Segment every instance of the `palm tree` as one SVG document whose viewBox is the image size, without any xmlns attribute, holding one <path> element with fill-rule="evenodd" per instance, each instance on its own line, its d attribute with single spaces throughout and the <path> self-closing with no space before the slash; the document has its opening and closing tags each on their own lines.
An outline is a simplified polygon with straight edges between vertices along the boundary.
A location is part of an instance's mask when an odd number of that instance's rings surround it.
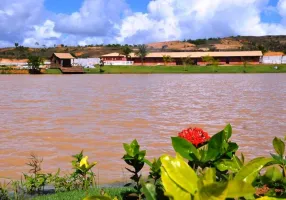
<svg viewBox="0 0 286 200">
<path fill-rule="evenodd" d="M 142 66 L 143 65 L 144 59 L 148 54 L 149 53 L 147 49 L 147 46 L 143 44 L 142 45 L 138 45 L 138 51 L 134 54 L 139 57 L 140 57 L 141 61 Z"/>
<path fill-rule="evenodd" d="M 128 46 L 123 46 L 121 49 L 121 50 L 120 54 L 125 56 L 126 58 L 127 61 L 128 59 L 130 56 L 130 54 L 134 51 Z"/>
</svg>

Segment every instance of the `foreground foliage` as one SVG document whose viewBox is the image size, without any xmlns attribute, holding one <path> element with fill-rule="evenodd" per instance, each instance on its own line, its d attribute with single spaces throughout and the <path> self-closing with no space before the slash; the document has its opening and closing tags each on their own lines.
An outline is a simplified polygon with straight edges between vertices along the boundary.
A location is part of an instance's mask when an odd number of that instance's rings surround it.
<svg viewBox="0 0 286 200">
<path fill-rule="evenodd" d="M 169 155 L 163 155 L 159 158 L 154 158 L 152 162 L 146 159 L 146 150 L 141 150 L 137 140 L 133 140 L 130 144 L 126 143 L 123 146 L 125 153 L 123 159 L 129 167 L 125 169 L 131 174 L 130 181 L 125 188 L 117 188 L 100 190 L 92 189 L 96 187 L 95 178 L 92 168 L 96 166 L 97 162 L 89 163 L 87 156 L 84 156 L 83 151 L 73 156 L 72 164 L 74 171 L 70 174 L 64 176 L 60 176 L 60 170 L 54 174 L 47 174 L 41 173 L 41 165 L 43 160 L 32 154 L 28 164 L 31 168 L 28 174 L 24 174 L 24 181 L 15 181 L 3 182 L 0 186 L 0 199 L 9 200 L 8 189 L 10 185 L 14 193 L 13 199 L 23 199 L 26 194 L 43 194 L 45 186 L 49 184 L 55 185 L 56 195 L 37 197 L 37 199 L 75 199 L 94 200 L 141 199 L 156 200 L 154 199 L 166 200 L 170 199 L 177 200 L 202 200 L 207 199 L 218 200 L 225 199 L 229 200 L 246 199 L 286 199 L 286 166 L 285 143 L 282 139 L 275 137 L 273 141 L 273 147 L 276 153 L 268 157 L 258 157 L 246 163 L 243 153 L 238 158 L 237 151 L 240 147 L 235 142 L 231 141 L 232 131 L 231 125 L 227 125 L 224 129 L 211 137 L 203 130 L 199 128 L 189 128 L 180 132 L 177 137 L 171 137 L 172 145 L 176 153 L 176 158 Z M 150 168 L 148 178 L 143 178 L 141 172 L 145 165 Z M 113 191 L 117 191 L 115 196 Z"/>
</svg>

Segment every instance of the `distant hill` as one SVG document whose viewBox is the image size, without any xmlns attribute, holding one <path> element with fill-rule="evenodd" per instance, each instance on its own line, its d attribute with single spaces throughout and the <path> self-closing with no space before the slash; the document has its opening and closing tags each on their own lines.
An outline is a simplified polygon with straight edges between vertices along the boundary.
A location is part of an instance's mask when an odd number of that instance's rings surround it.
<svg viewBox="0 0 286 200">
<path fill-rule="evenodd" d="M 147 44 L 150 51 L 167 51 L 165 52 L 172 51 L 235 51 L 242 50 L 240 51 L 253 50 L 260 50 L 264 52 L 264 53 L 270 51 L 272 55 L 278 54 L 272 52 L 282 52 L 286 53 L 286 36 L 263 36 L 259 37 L 251 36 L 237 36 L 233 37 L 219 38 L 214 38 L 191 40 L 192 39 L 181 41 L 171 41 L 159 42 Z M 101 45 L 90 45 L 83 47 L 82 46 L 72 47 L 61 45 L 56 46 L 58 47 L 46 48 L 31 48 L 20 46 L 16 48 L 4 48 L 0 49 L 0 59 L 25 59 L 31 54 L 38 55 L 47 59 L 55 52 L 68 52 L 75 56 L 80 58 L 95 57 L 99 57 L 105 54 L 115 52 L 120 52 L 121 45 L 117 44 L 110 44 L 105 46 Z M 136 45 L 130 47 L 136 52 Z"/>
</svg>

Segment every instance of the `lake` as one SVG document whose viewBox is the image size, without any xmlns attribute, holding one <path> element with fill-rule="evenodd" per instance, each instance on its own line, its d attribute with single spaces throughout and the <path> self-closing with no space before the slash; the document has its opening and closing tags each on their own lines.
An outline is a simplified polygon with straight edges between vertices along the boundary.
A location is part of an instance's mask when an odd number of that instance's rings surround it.
<svg viewBox="0 0 286 200">
<path fill-rule="evenodd" d="M 224 74 L 182 75 L 178 74 L 162 75 L 156 75 L 0 75 L 0 177 L 20 178 L 22 172 L 28 172 L 27 159 L 32 151 L 45 160 L 42 167 L 45 172 L 52 172 L 62 167 L 63 171 L 71 171 L 71 155 L 78 153 L 83 149 L 89 160 L 99 162 L 94 172 L 98 175 L 99 183 L 126 182 L 129 175 L 124 169 L 125 165 L 122 159 L 124 152 L 122 143 L 130 143 L 135 137 L 147 152 L 148 158 L 158 157 L 165 153 L 173 154 L 170 137 L 175 136 L 183 129 L 189 127 L 201 127 L 212 135 L 223 129 L 227 123 L 231 123 L 233 127 L 233 135 L 232 140 L 240 144 L 240 151 L 249 159 L 259 156 L 267 156 L 273 151 L 272 140 L 275 136 L 284 137 L 286 133 L 286 74 Z"/>
</svg>

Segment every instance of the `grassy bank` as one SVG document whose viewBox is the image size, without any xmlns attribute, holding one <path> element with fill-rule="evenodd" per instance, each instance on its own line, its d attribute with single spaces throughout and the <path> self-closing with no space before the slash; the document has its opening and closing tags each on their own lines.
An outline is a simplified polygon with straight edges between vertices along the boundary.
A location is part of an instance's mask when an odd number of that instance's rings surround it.
<svg viewBox="0 0 286 200">
<path fill-rule="evenodd" d="M 43 73 L 48 74 L 62 74 L 60 70 L 58 69 L 45 69 L 47 70 Z"/>
<path fill-rule="evenodd" d="M 254 66 L 246 66 L 248 67 L 240 66 L 189 66 L 183 67 L 185 66 L 104 66 L 103 69 L 105 74 L 137 74 L 168 73 L 286 73 L 286 65 L 278 65 L 278 70 L 274 69 L 274 65 L 256 65 Z M 84 69 L 87 74 L 99 74 L 99 68 L 95 69 Z"/>
<path fill-rule="evenodd" d="M 43 196 L 39 196 L 35 198 L 32 199 L 37 200 L 78 200 L 83 199 L 87 196 L 100 195 L 101 191 L 101 189 L 92 189 L 87 192 L 85 191 L 75 191 L 59 193 L 54 194 L 50 195 Z M 135 191 L 131 188 L 107 188 L 103 191 L 111 197 L 113 198 L 116 197 L 120 200 L 121 200 L 123 196 L 127 193 Z"/>
</svg>

